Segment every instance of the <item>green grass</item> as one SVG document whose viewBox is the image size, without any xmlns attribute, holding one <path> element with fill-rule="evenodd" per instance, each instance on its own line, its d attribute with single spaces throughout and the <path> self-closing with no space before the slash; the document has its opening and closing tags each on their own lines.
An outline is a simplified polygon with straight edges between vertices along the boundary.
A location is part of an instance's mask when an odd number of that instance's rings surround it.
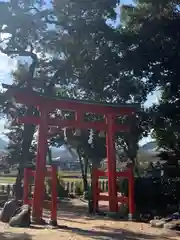
<svg viewBox="0 0 180 240">
<path fill-rule="evenodd" d="M 14 177 L 0 177 L 0 184 L 5 183 L 9 184 L 13 184 L 15 182 L 16 178 Z"/>
<path fill-rule="evenodd" d="M 82 181 L 81 174 L 80 172 L 61 172 L 60 175 L 62 180 L 66 182 L 69 182 Z M 11 176 L 5 175 L 7 176 L 0 176 L 0 184 L 11 184 L 15 183 L 16 178 L 15 176 Z M 102 176 L 102 179 L 100 176 L 100 179 L 105 180 Z M 90 179 L 90 176 L 89 177 Z"/>
<path fill-rule="evenodd" d="M 11 184 L 15 183 L 16 178 L 14 177 L 7 177 L 1 176 L 0 179 L 0 184 Z M 64 179 L 62 176 L 62 180 L 65 180 L 63 181 L 68 182 L 80 181 L 83 179 L 79 178 L 65 177 Z"/>
<path fill-rule="evenodd" d="M 16 183 L 15 182 L 16 178 L 14 177 L 0 177 L 0 184 L 5 184 L 3 183 L 7 184 L 5 183 L 10 184 Z M 64 178 L 62 177 L 63 180 L 67 182 L 80 181 L 81 181 L 81 178 L 70 178 L 72 177 Z"/>
</svg>

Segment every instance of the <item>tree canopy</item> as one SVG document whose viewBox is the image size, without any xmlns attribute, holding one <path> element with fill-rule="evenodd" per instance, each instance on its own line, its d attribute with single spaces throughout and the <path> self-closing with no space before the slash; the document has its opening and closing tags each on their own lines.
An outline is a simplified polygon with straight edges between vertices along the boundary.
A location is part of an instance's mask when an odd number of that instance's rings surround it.
<svg viewBox="0 0 180 240">
<path fill-rule="evenodd" d="M 117 17 L 114 9 L 119 1 L 114 0 L 112 1 L 107 0 L 103 1 L 70 1 L 66 0 L 58 1 L 54 1 L 53 5 L 48 5 L 44 1 L 38 0 L 12 0 L 9 2 L 0 2 L 0 26 L 1 38 L 0 51 L 11 57 L 17 56 L 21 61 L 21 64 L 15 74 L 15 79 L 14 84 L 20 87 L 27 87 L 36 91 L 47 93 L 52 96 L 56 94 L 64 94 L 69 97 L 117 103 L 137 103 L 141 104 L 145 101 L 147 88 L 144 80 L 139 78 L 137 74 L 132 74 L 132 70 L 126 67 L 127 59 L 122 63 L 126 48 L 127 42 L 122 41 L 130 36 L 126 34 L 122 38 L 121 31 L 114 26 Z M 22 159 L 29 159 L 31 156 L 30 150 L 34 133 L 36 129 L 34 125 L 24 125 L 22 146 L 23 154 Z M 137 150 L 137 142 L 144 132 L 145 125 L 141 124 L 144 118 L 139 116 L 136 131 L 137 136 L 135 139 L 136 144 L 135 151 Z M 37 110 L 33 107 L 23 108 L 26 115 L 33 115 L 38 114 Z M 121 143 L 126 142 L 126 147 L 130 146 L 130 138 L 120 135 Z M 9 103 L 9 99 L 7 99 L 3 96 L 4 101 L 2 105 Z M 26 65 L 22 62 L 22 57 L 26 60 Z M 99 140 L 105 147 L 105 141 Z M 103 150 L 100 155 L 104 155 Z M 100 143 L 96 142 L 97 147 Z"/>
<path fill-rule="evenodd" d="M 121 70 L 145 83 L 147 93 L 158 89 L 161 93 L 161 100 L 149 110 L 149 123 L 151 128 L 154 129 L 153 134 L 157 141 L 159 147 L 179 157 L 179 131 L 178 127 L 180 119 L 179 116 L 180 84 L 179 80 L 180 74 L 179 63 L 180 59 L 179 50 L 180 37 L 178 31 L 180 20 L 179 1 L 165 0 L 167 1 L 143 0 L 139 0 L 133 5 L 123 5 L 121 8 L 121 24 L 119 31 L 121 42 L 121 50 L 122 54 L 121 63 Z"/>
</svg>

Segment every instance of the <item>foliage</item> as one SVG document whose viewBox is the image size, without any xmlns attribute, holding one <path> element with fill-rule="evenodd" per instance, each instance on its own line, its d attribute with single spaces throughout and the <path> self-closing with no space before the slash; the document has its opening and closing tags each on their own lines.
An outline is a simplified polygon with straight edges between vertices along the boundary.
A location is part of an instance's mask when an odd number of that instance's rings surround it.
<svg viewBox="0 0 180 240">
<path fill-rule="evenodd" d="M 79 182 L 76 182 L 75 187 L 75 194 L 78 196 L 82 196 L 84 191 L 84 189 L 83 185 L 81 181 L 77 181 Z"/>
<path fill-rule="evenodd" d="M 23 157 L 22 146 L 22 139 L 23 131 L 22 127 L 18 124 L 14 126 L 11 125 L 8 129 L 10 131 L 5 135 L 7 135 L 9 139 L 8 148 L 7 146 L 8 154 L 6 157 L 6 160 L 9 166 L 17 165 L 21 162 L 24 162 L 24 164 L 27 165 L 29 161 L 30 165 L 31 164 L 35 157 L 35 146 L 31 145 L 30 150 L 29 158 L 25 163 L 22 158 Z"/>
<path fill-rule="evenodd" d="M 17 122 L 16 120 L 17 116 L 21 116 L 27 112 L 27 107 L 20 105 L 16 104 L 11 98 L 7 98 L 6 94 L 4 92 L 4 100 L 2 103 L 2 112 L 7 118 L 6 129 L 8 130 L 6 134 L 7 138 L 8 136 L 9 141 L 7 149 L 8 150 L 8 154 L 6 158 L 7 161 L 10 166 L 17 164 L 19 168 L 22 168 L 29 163 L 30 163 L 34 160 L 35 154 L 35 146 L 31 141 L 32 138 L 35 130 L 35 126 L 31 125 L 32 126 L 27 126 L 30 128 L 24 130 L 23 125 L 18 123 Z M 25 67 L 19 64 L 17 70 L 12 73 L 12 77 L 14 82 L 16 85 L 20 82 L 24 72 L 26 72 Z M 37 111 L 34 111 L 34 114 L 37 114 Z M 29 136 L 26 135 L 26 133 L 29 133 Z M 26 151 L 26 159 L 25 156 L 25 152 L 23 151 Z"/>
<path fill-rule="evenodd" d="M 180 150 L 179 145 L 180 141 L 179 124 L 180 117 L 179 119 L 179 110 L 178 97 L 176 102 L 171 101 L 169 97 L 166 96 L 165 97 L 163 93 L 162 98 L 162 99 L 159 103 L 159 105 L 154 106 L 151 110 L 153 118 L 152 126 L 154 130 L 153 132 L 153 136 L 156 140 L 162 152 L 164 152 L 163 151 L 167 153 L 168 157 L 161 154 L 162 155 L 160 156 L 164 158 L 164 160 L 168 160 L 173 161 L 173 158 L 174 159 L 178 160 L 180 156 Z M 173 93 L 170 94 L 173 95 Z"/>
<path fill-rule="evenodd" d="M 49 96 L 59 95 L 64 97 L 84 99 L 110 102 L 115 103 L 142 103 L 146 98 L 146 84 L 135 75 L 129 74 L 132 72 L 123 68 L 122 59 L 122 39 L 120 33 L 112 25 L 116 18 L 116 14 L 114 8 L 118 2 L 106 0 L 102 3 L 97 1 L 56 1 L 49 8 L 44 1 L 38 0 L 27 1 L 23 0 L 13 0 L 9 2 L 0 2 L 0 31 L 2 35 L 2 39 L 0 47 L 1 52 L 11 57 L 18 56 L 28 58 L 28 64 L 19 64 L 18 69 L 14 74 L 14 83 L 20 88 L 27 87 L 39 92 L 49 94 Z M 88 131 L 82 131 L 81 137 L 76 138 L 77 148 L 81 160 L 85 159 L 86 163 L 89 158 L 96 163 L 106 156 L 105 149 L 105 139 L 98 137 L 99 132 L 95 132 L 93 142 L 90 146 L 87 142 L 89 134 Z M 144 132 L 142 121 L 140 119 L 135 122 L 140 128 L 135 128 L 133 143 L 131 138 L 124 135 L 118 135 L 119 144 L 124 143 L 124 149 L 133 148 L 129 146 L 136 146 L 128 152 L 131 159 L 135 157 L 138 147 L 137 142 Z M 31 158 L 31 148 L 33 136 L 36 129 L 34 125 L 25 125 L 22 138 L 22 162 Z M 62 145 L 64 142 L 64 136 L 61 132 L 50 139 L 50 143 Z M 40 114 L 34 107 L 23 108 L 23 113 L 28 116 Z M 60 116 L 65 118 L 65 114 L 56 110 L 55 115 Z M 3 104 L 8 103 L 6 94 L 2 98 Z M 70 142 L 75 139 L 72 133 Z M 12 102 L 12 108 L 17 110 Z"/>
<path fill-rule="evenodd" d="M 57 194 L 59 198 L 61 198 L 68 197 L 68 193 L 65 189 L 64 182 L 62 178 L 58 175 L 57 178 Z M 51 178 L 46 178 L 45 185 L 48 196 L 52 195 L 51 194 L 52 184 L 52 182 Z"/>
<path fill-rule="evenodd" d="M 150 92 L 153 90 L 157 90 L 161 92 L 161 99 L 159 103 L 151 108 L 149 112 L 149 116 L 150 127 L 154 129 L 153 136 L 157 141 L 159 147 L 166 151 L 171 153 L 172 159 L 175 155 L 179 160 L 179 98 L 180 100 L 179 90 L 180 86 L 179 81 L 180 74 L 179 63 L 180 59 L 179 52 L 179 46 L 180 38 L 178 32 L 178 26 L 180 21 L 179 2 L 170 0 L 165 1 L 145 0 L 136 1 L 134 5 L 129 6 L 123 5 L 121 8 L 121 25 L 119 29 L 120 48 L 122 53 L 121 64 L 122 71 L 146 84 L 146 91 Z"/>
</svg>

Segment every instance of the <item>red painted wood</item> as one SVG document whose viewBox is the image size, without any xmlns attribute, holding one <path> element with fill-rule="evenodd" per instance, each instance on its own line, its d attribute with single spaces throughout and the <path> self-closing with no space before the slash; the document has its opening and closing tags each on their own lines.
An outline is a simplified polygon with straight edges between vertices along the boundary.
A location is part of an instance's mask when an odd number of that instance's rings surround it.
<svg viewBox="0 0 180 240">
<path fill-rule="evenodd" d="M 129 202 L 129 201 L 128 197 L 122 196 L 118 196 L 117 198 L 118 202 L 126 204 L 130 203 Z"/>
<path fill-rule="evenodd" d="M 75 111 L 79 109 L 83 112 L 89 112 L 93 113 L 106 114 L 110 113 L 114 115 L 122 115 L 120 116 L 126 115 L 130 115 L 134 114 L 135 110 L 135 108 L 134 107 L 124 106 L 107 106 L 102 104 L 84 103 L 78 102 L 71 100 L 55 99 L 39 96 L 34 94 L 34 95 L 26 93 L 15 93 L 15 98 L 18 103 L 22 103 L 27 105 L 42 106 L 46 106 L 49 110 L 58 109 L 71 110 Z"/>
<path fill-rule="evenodd" d="M 100 178 L 100 176 L 104 176 L 104 177 L 108 176 L 108 172 L 106 171 L 104 171 L 97 169 L 97 174 Z"/>
<path fill-rule="evenodd" d="M 33 202 L 33 199 L 28 199 L 28 203 L 27 204 L 31 206 L 32 206 Z"/>
<path fill-rule="evenodd" d="M 24 204 L 28 204 L 28 193 L 29 191 L 28 192 L 29 188 L 29 183 L 28 185 L 29 180 L 28 182 L 29 176 L 29 172 L 27 168 L 25 168 L 24 171 L 24 180 L 23 195 L 23 202 Z"/>
<path fill-rule="evenodd" d="M 52 194 L 51 201 L 47 201 L 43 199 L 41 203 L 42 208 L 45 207 L 51 210 L 51 220 L 53 221 L 57 221 L 57 182 L 56 173 L 57 171 L 56 166 L 51 166 L 53 167 L 48 167 L 45 172 L 46 174 L 46 176 L 48 176 L 52 178 L 52 185 L 51 190 L 52 188 Z M 28 180 L 29 176 L 33 176 L 35 173 L 35 171 L 27 168 L 25 168 L 24 171 L 24 193 L 23 198 L 24 204 L 26 204 L 33 205 L 34 201 L 34 197 L 35 199 L 37 197 L 35 193 L 33 193 L 33 197 L 32 199 L 28 199 L 28 194 L 29 182 Z M 42 217 L 42 213 L 39 213 L 38 218 L 40 218 Z M 44 188 L 43 187 L 42 192 L 44 192 Z M 43 205 L 42 203 L 43 201 Z"/>
<path fill-rule="evenodd" d="M 33 176 L 34 178 L 35 174 L 35 171 L 33 170 L 28 169 L 28 172 L 29 176 Z"/>
<path fill-rule="evenodd" d="M 134 192 L 134 181 L 133 170 L 130 168 L 122 172 L 116 172 L 116 177 L 120 177 L 127 178 L 128 180 L 129 186 L 128 190 L 129 192 L 128 197 L 124 196 L 117 196 L 116 198 L 117 202 L 128 204 L 129 208 L 129 213 L 133 215 L 135 212 Z M 108 172 L 107 172 L 97 169 L 94 173 L 94 174 L 93 178 L 97 180 L 94 181 L 98 181 L 98 177 L 101 176 L 108 176 Z M 96 201 L 111 201 L 111 195 L 97 195 L 96 193 Z M 96 185 L 96 192 L 98 188 Z M 95 187 L 94 188 L 95 190 Z"/>
<path fill-rule="evenodd" d="M 41 121 L 39 127 L 38 147 L 36 163 L 35 185 L 34 190 L 33 207 L 32 212 L 32 216 L 35 221 L 39 221 L 42 217 L 42 212 L 43 208 L 42 204 L 44 197 L 44 183 L 46 171 L 46 163 L 47 147 L 48 129 L 47 114 L 45 109 L 41 109 Z"/>
<path fill-rule="evenodd" d="M 116 175 L 117 177 L 128 178 L 129 178 L 129 174 L 130 174 L 129 170 L 125 170 L 127 171 L 117 172 Z"/>
<path fill-rule="evenodd" d="M 108 164 L 108 184 L 109 202 L 109 206 L 110 212 L 117 212 L 118 210 L 117 194 L 116 177 L 116 157 L 115 153 L 114 134 L 113 129 L 114 121 L 113 116 L 109 114 L 108 116 L 107 114 L 107 119 L 106 119 L 108 127 L 106 135 L 107 156 Z"/>
<path fill-rule="evenodd" d="M 80 110 L 76 109 L 77 110 L 75 116 L 76 120 L 75 118 L 76 122 L 78 122 L 80 126 L 83 121 L 84 116 L 82 115 L 85 113 Z"/>
<path fill-rule="evenodd" d="M 106 131 L 107 129 L 107 125 L 106 123 L 96 122 L 78 122 L 75 120 L 68 120 L 52 119 L 48 119 L 48 126 L 61 126 L 61 128 L 70 127 L 84 129 L 90 129 L 92 128 L 98 130 L 102 130 Z M 18 119 L 18 123 L 32 124 L 39 125 L 41 120 L 39 117 L 34 117 L 36 116 L 29 117 L 25 116 L 23 117 L 19 117 Z M 125 132 L 129 131 L 129 127 L 125 125 L 115 125 L 112 129 L 113 132 L 117 132 L 117 131 L 121 132 Z"/>
<path fill-rule="evenodd" d="M 109 196 L 99 196 L 98 183 L 98 172 L 94 171 L 94 175 L 93 184 L 95 204 L 94 209 L 97 209 L 98 201 L 98 197 L 109 199 L 109 203 L 110 211 L 114 212 L 118 212 L 118 201 L 128 201 L 124 196 L 117 197 L 116 181 L 116 177 L 126 177 L 129 181 L 129 205 L 130 213 L 133 214 L 135 209 L 134 204 L 134 179 L 133 172 L 127 172 L 116 173 L 116 161 L 114 141 L 114 133 L 117 132 L 129 131 L 128 127 L 124 125 L 118 125 L 114 123 L 114 116 L 132 115 L 135 111 L 135 108 L 131 106 L 110 106 L 101 104 L 82 102 L 74 100 L 53 99 L 45 96 L 40 96 L 36 93 L 25 91 L 19 91 L 12 86 L 5 86 L 16 99 L 17 103 L 39 107 L 39 109 L 43 109 L 41 118 L 35 117 L 23 117 L 19 118 L 19 123 L 35 124 L 40 126 L 37 158 L 35 180 L 35 189 L 33 201 L 33 216 L 38 219 L 38 218 L 42 217 L 42 204 L 44 189 L 45 165 L 47 148 L 48 126 L 59 126 L 62 128 L 66 127 L 73 128 L 83 128 L 88 129 L 93 128 L 99 130 L 104 130 L 107 132 L 106 137 L 108 165 L 108 172 L 99 172 L 103 176 L 108 176 L 108 184 Z M 55 109 L 68 110 L 76 111 L 76 121 L 53 119 L 48 119 L 47 113 Z M 89 113 L 98 113 L 106 116 L 107 123 L 91 122 L 83 122 L 83 114 L 88 112 Z M 52 215 L 55 214 L 53 204 L 52 202 Z M 54 181 L 53 188 L 56 185 Z"/>
</svg>

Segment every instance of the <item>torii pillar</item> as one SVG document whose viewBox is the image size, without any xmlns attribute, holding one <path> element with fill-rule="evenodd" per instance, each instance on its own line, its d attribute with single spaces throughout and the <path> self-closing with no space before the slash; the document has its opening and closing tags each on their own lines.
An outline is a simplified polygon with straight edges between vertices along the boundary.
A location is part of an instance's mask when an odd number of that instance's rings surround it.
<svg viewBox="0 0 180 240">
<path fill-rule="evenodd" d="M 114 133 L 114 116 L 111 114 L 107 114 L 106 119 L 107 126 L 106 139 L 107 154 L 108 166 L 108 185 L 109 203 L 109 208 L 110 212 L 118 212 L 117 190 L 116 177 L 116 156 L 115 152 Z"/>
<path fill-rule="evenodd" d="M 44 108 L 47 106 L 43 106 L 39 108 L 40 114 L 39 134 L 38 137 L 38 146 L 36 164 L 35 182 L 34 193 L 33 201 L 32 216 L 33 220 L 37 223 L 41 223 L 42 221 L 41 216 L 42 216 L 44 197 L 44 191 L 41 189 L 45 189 L 44 185 L 46 166 L 47 144 L 48 130 L 48 117 L 47 110 Z"/>
</svg>

